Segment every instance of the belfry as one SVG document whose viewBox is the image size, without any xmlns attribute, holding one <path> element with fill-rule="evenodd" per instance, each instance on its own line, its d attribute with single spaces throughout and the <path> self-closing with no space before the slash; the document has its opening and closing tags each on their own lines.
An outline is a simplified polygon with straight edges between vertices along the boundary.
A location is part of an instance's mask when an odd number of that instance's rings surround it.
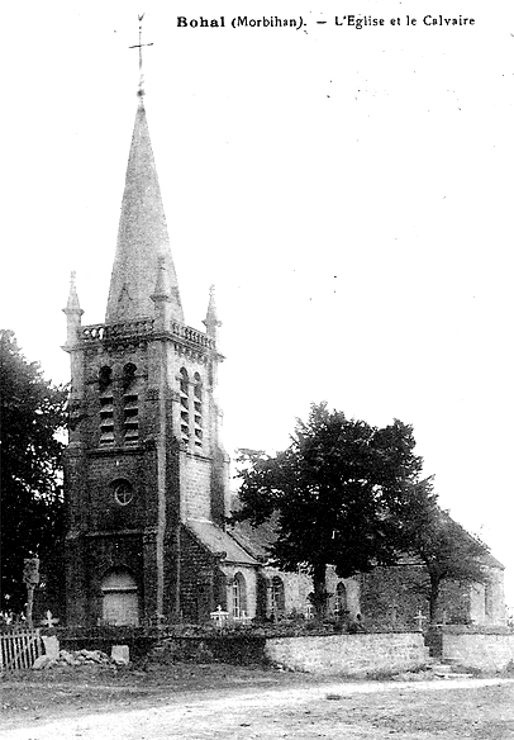
<svg viewBox="0 0 514 740">
<path fill-rule="evenodd" d="M 84 326 L 73 276 L 65 313 L 67 318 L 67 341 L 64 348 L 71 356 L 71 394 L 69 408 L 69 439 L 65 467 L 65 486 L 67 507 L 66 594 L 68 624 L 156 624 L 177 620 L 204 621 L 219 604 L 225 609 L 234 574 L 244 571 L 255 590 L 257 561 L 226 532 L 225 517 L 228 512 L 228 458 L 219 439 L 220 414 L 215 395 L 219 362 L 223 359 L 217 348 L 218 319 L 212 287 L 203 332 L 185 324 L 146 116 L 141 77 L 137 109 L 126 174 L 118 236 L 104 324 Z"/>
</svg>

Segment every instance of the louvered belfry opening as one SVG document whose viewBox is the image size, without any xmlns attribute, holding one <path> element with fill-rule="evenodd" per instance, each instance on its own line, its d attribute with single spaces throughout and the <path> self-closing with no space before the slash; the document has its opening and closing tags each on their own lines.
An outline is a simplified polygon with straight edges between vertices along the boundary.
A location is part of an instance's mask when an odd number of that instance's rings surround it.
<svg viewBox="0 0 514 740">
<path fill-rule="evenodd" d="M 124 445 L 136 445 L 139 441 L 139 402 L 136 373 L 138 368 L 132 363 L 127 363 L 124 368 L 123 373 L 123 441 Z"/>
</svg>

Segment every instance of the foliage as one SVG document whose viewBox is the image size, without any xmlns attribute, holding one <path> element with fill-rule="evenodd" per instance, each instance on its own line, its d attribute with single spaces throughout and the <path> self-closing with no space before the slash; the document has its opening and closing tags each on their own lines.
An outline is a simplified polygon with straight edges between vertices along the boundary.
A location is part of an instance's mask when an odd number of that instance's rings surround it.
<svg viewBox="0 0 514 740">
<path fill-rule="evenodd" d="M 408 506 L 403 515 L 404 537 L 410 552 L 420 557 L 426 566 L 429 578 L 428 593 L 430 612 L 430 619 L 432 623 L 439 619 L 438 605 L 442 582 L 451 581 L 464 585 L 487 581 L 487 572 L 484 566 L 484 558 L 488 552 L 486 545 L 465 530 L 439 507 L 430 479 L 413 486 Z"/>
<path fill-rule="evenodd" d="M 26 598 L 26 591 L 22 579 L 24 558 L 36 555 L 43 558 L 51 549 L 62 530 L 63 510 L 61 464 L 64 445 L 57 434 L 64 429 L 66 392 L 64 388 L 55 386 L 44 378 L 39 364 L 27 361 L 20 350 L 12 331 L 2 330 L 0 334 L 0 430 L 1 452 L 0 484 L 1 498 L 1 608 L 21 612 Z"/>
<path fill-rule="evenodd" d="M 288 449 L 273 456 L 260 452 L 244 450 L 239 457 L 241 484 L 240 494 L 241 508 L 233 517 L 238 520 L 248 519 L 255 527 L 274 516 L 277 522 L 277 537 L 270 549 L 270 555 L 279 567 L 289 571 L 305 565 L 313 576 L 314 588 L 313 602 L 318 616 L 323 616 L 327 595 L 325 589 L 326 564 L 333 564 L 339 577 L 349 577 L 359 572 L 368 572 L 375 564 L 388 565 L 395 561 L 403 534 L 400 515 L 407 505 L 411 485 L 419 480 L 423 460 L 413 452 L 415 444 L 412 428 L 397 420 L 391 425 L 381 428 L 371 426 L 364 421 L 347 419 L 341 411 L 329 411 L 325 403 L 311 406 L 308 422 L 298 421 Z"/>
</svg>

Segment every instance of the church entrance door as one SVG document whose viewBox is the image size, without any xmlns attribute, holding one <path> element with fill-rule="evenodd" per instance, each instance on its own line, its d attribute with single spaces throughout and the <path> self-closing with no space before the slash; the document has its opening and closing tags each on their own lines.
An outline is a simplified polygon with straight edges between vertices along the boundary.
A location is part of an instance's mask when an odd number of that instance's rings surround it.
<svg viewBox="0 0 514 740">
<path fill-rule="evenodd" d="M 102 583 L 103 604 L 102 613 L 103 621 L 107 624 L 116 625 L 120 626 L 125 625 L 137 626 L 139 623 L 139 602 L 137 585 L 134 579 L 130 573 L 123 571 L 115 571 L 106 576 Z"/>
</svg>

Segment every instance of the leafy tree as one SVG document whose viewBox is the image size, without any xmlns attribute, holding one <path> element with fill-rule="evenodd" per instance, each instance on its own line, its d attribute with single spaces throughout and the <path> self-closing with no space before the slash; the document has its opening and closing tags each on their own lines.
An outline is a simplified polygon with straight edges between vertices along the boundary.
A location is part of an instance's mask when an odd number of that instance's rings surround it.
<svg viewBox="0 0 514 740">
<path fill-rule="evenodd" d="M 244 450 L 239 458 L 241 483 L 240 495 L 241 509 L 233 516 L 237 520 L 248 519 L 255 527 L 274 516 L 277 522 L 276 540 L 270 549 L 270 554 L 279 567 L 294 571 L 299 565 L 307 566 L 313 578 L 314 587 L 313 602 L 317 615 L 323 617 L 327 598 L 325 583 L 326 565 L 332 564 L 340 577 L 349 577 L 359 572 L 367 572 L 376 565 L 389 565 L 395 561 L 403 533 L 400 516 L 406 506 L 411 483 L 418 481 L 423 460 L 413 452 L 415 444 L 412 428 L 395 419 L 392 425 L 382 428 L 372 427 L 362 420 L 348 420 L 342 412 L 329 411 L 325 403 L 312 405 L 307 423 L 297 419 L 295 432 L 287 449 L 273 456 L 260 452 Z"/>
<path fill-rule="evenodd" d="M 412 488 L 407 507 L 403 510 L 403 539 L 407 545 L 406 549 L 421 558 L 426 567 L 428 576 L 427 593 L 429 604 L 430 624 L 436 623 L 440 617 L 439 610 L 440 594 L 443 583 L 449 581 L 464 585 L 469 585 L 486 581 L 488 577 L 484 562 L 489 550 L 485 544 L 469 533 L 450 517 L 449 513 L 439 507 L 436 495 L 433 491 L 432 483 L 430 479 L 420 482 Z"/>
<path fill-rule="evenodd" d="M 43 557 L 49 552 L 62 531 L 63 509 L 61 465 L 64 446 L 58 434 L 64 429 L 66 393 L 64 387 L 57 387 L 45 379 L 38 363 L 27 361 L 20 350 L 12 331 L 2 330 L 0 334 L 0 505 L 1 607 L 21 611 L 26 598 L 26 591 L 22 580 L 24 558 L 35 556 Z"/>
</svg>

